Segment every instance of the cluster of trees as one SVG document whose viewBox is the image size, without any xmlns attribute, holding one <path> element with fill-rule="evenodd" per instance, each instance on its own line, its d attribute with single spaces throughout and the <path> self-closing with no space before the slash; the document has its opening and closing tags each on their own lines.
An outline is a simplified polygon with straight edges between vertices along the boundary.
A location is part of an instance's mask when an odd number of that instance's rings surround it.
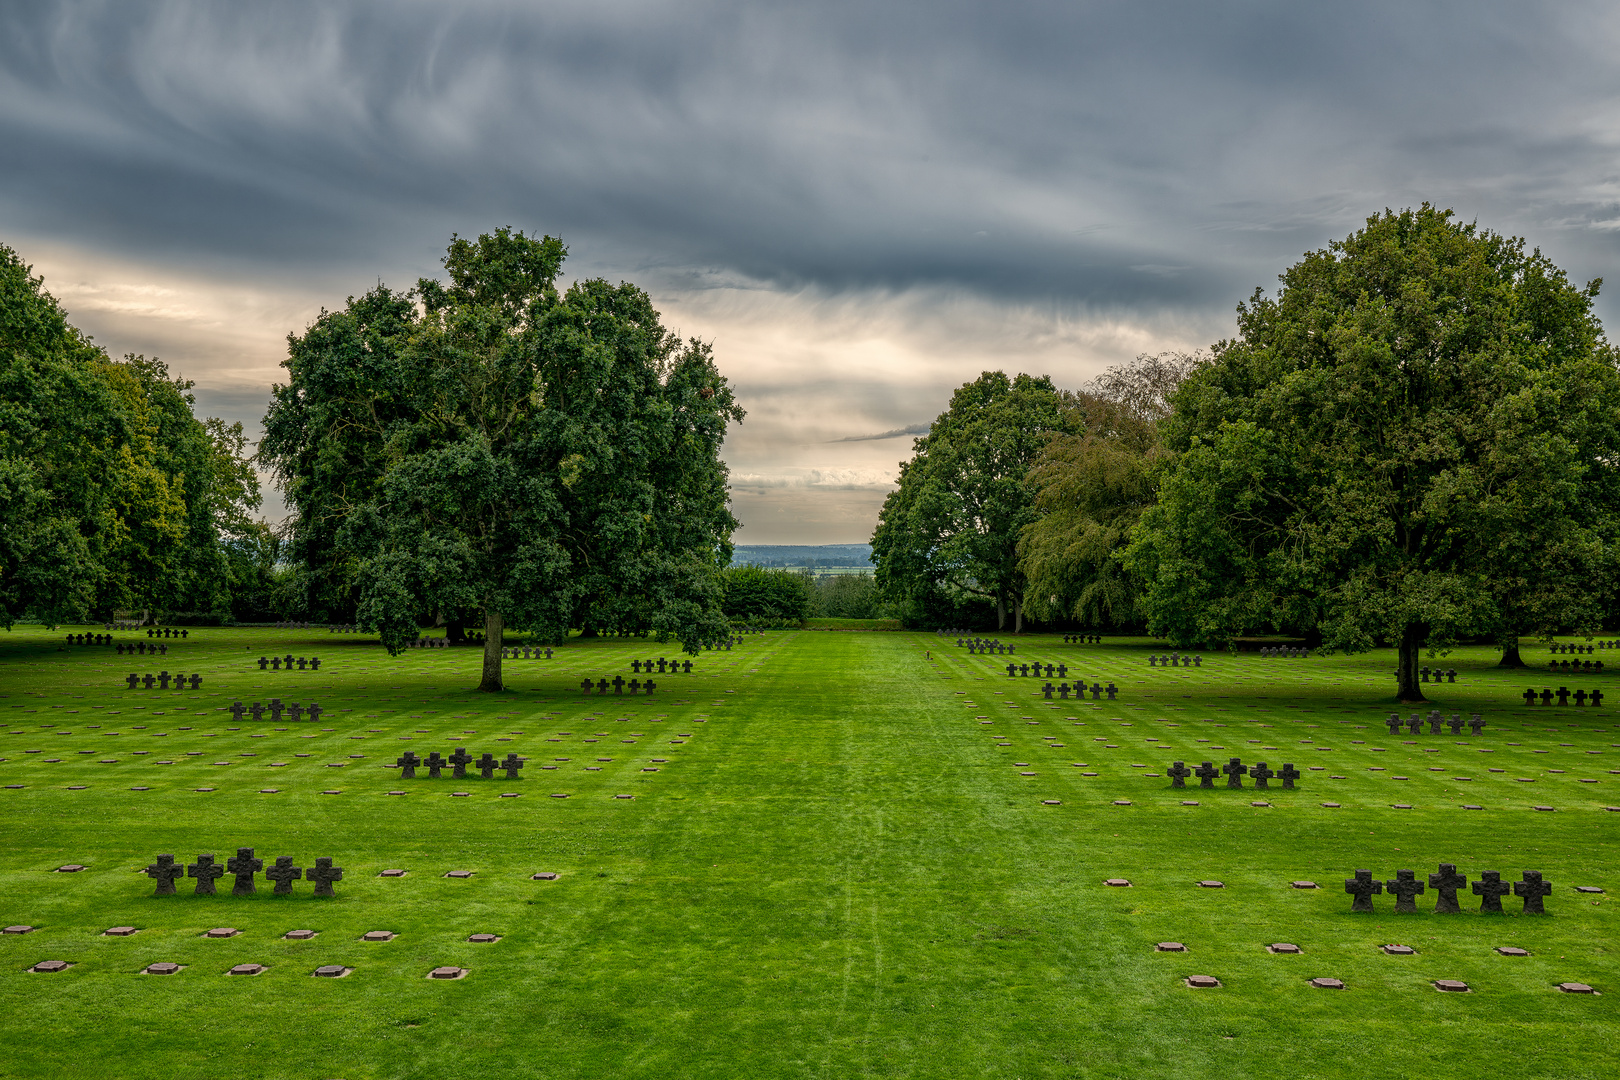
<svg viewBox="0 0 1620 1080">
<path fill-rule="evenodd" d="M 1467 639 L 1494 639 L 1514 665 L 1519 637 L 1595 631 L 1614 610 L 1620 497 L 1620 360 L 1591 310 L 1601 281 L 1577 288 L 1540 252 L 1426 205 L 1369 218 L 1366 227 L 1289 267 L 1275 296 L 1257 292 L 1238 309 L 1237 335 L 1202 355 L 1147 357 L 1076 392 L 1060 392 L 1045 379 L 989 373 L 963 388 L 914 449 L 872 539 L 879 586 L 916 619 L 946 619 L 972 601 L 994 605 L 998 626 L 1019 629 L 1024 614 L 1091 625 L 1142 626 L 1183 646 L 1218 646 L 1246 633 L 1285 631 L 1346 651 L 1397 645 L 1401 698 L 1417 701 L 1419 653 Z"/>
<path fill-rule="evenodd" d="M 728 425 L 744 417 L 706 344 L 667 332 L 647 295 L 633 285 L 590 279 L 560 290 L 555 283 L 567 252 L 559 240 L 502 229 L 473 241 L 454 237 L 443 260 L 450 281 L 423 279 L 403 293 L 381 285 L 289 338 L 288 382 L 275 386 L 259 455 L 284 490 L 291 514 L 284 532 L 299 605 L 308 618 L 374 627 L 389 648 L 399 650 L 424 622 L 475 623 L 485 631 L 483 690 L 500 691 L 502 634 L 510 628 L 543 640 L 561 639 L 570 629 L 675 638 L 691 652 L 728 634 L 719 573 L 732 559 L 727 471 L 718 454 Z"/>
<path fill-rule="evenodd" d="M 895 617 L 895 607 L 883 597 L 871 573 L 816 575 L 807 570 L 772 569 L 750 564 L 730 567 L 721 574 L 723 612 L 732 621 L 753 626 L 795 626 L 809 618 L 873 619 Z"/>
<path fill-rule="evenodd" d="M 24 618 L 57 624 L 109 618 L 120 612 L 192 613 L 192 617 L 223 621 L 270 591 L 275 545 L 268 526 L 253 517 L 261 499 L 241 425 L 194 417 L 190 382 L 171 377 L 162 362 L 132 354 L 116 360 L 68 322 L 65 312 L 14 250 L 0 245 L 0 617 L 7 627 Z"/>
</svg>

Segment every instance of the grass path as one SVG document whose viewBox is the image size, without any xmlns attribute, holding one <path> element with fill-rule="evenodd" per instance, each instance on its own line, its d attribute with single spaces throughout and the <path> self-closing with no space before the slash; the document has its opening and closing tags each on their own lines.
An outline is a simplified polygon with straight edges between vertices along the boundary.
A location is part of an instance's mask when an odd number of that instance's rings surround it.
<svg viewBox="0 0 1620 1080">
<path fill-rule="evenodd" d="M 1341 1077 L 1370 1069 L 1439 1074 L 1488 1067 L 1531 1078 L 1612 1076 L 1620 979 L 1614 949 L 1620 731 L 1604 710 L 1517 707 L 1523 687 L 1573 683 L 1499 672 L 1488 649 L 1447 656 L 1460 682 L 1435 688 L 1437 709 L 1486 715 L 1483 736 L 1387 735 L 1390 653 L 1291 661 L 1214 655 L 1200 668 L 1149 669 L 1150 641 L 1072 647 L 1053 637 L 1022 639 L 1017 653 L 1123 689 L 1118 702 L 1043 702 L 1035 679 L 1006 677 L 1003 657 L 974 657 L 930 634 L 774 632 L 698 658 L 694 674 L 662 677 L 655 697 L 579 696 L 580 679 L 631 675 L 629 661 L 673 652 L 636 641 L 571 642 L 550 661 L 511 661 L 509 694 L 476 695 L 477 652 L 429 648 L 389 659 L 373 642 L 316 631 L 198 630 L 162 658 L 112 656 L 110 648 L 58 648 L 62 635 L 21 627 L 0 642 L 0 783 L 0 836 L 0 921 L 39 929 L 0 938 L 0 1003 L 8 1018 L 0 1077 L 852 1077 Z M 1468 875 L 1540 869 L 1554 885 L 1547 918 L 1478 915 L 1435 916 L 1427 893 L 1417 915 L 1351 914 L 1341 883 L 1357 868 L 1430 872 L 1446 860 Z M 198 897 L 156 897 L 138 870 L 159 852 L 231 854 L 241 845 L 306 866 L 328 854 L 346 871 L 335 901 L 270 895 Z M 1164 766 L 1233 757 L 1299 765 L 1299 791 L 1170 790 Z M 527 757 L 520 780 L 403 780 L 383 763 L 456 747 Z M 272 697 L 324 705 L 320 723 L 232 722 L 224 706 Z M 123 674 L 168 669 L 203 674 L 200 692 L 125 691 Z M 323 657 L 321 672 L 258 672 L 267 651 Z M 436 965 L 467 967 L 465 980 L 429 981 Z M 173 977 L 138 973 L 158 960 L 188 965 Z M 1433 979 L 1467 980 L 1470 994 L 1436 993 Z M 45 958 L 74 963 L 59 975 L 25 970 Z M 1220 990 L 1188 990 L 1183 977 L 1214 974 Z M 310 977 L 322 963 L 353 967 L 341 980 Z M 1563 980 L 1596 985 L 1598 996 L 1559 994 Z M 1314 975 L 1344 979 L 1346 992 L 1311 989 Z M 222 974 L 248 961 L 269 966 L 256 978 Z M 1269 942 L 1298 943 L 1302 956 L 1271 955 Z M 199 936 L 216 925 L 243 930 L 226 941 Z M 1385 956 L 1388 942 L 1414 945 L 1417 956 Z M 375 928 L 399 934 L 386 944 L 358 940 Z M 1166 939 L 1188 944 L 1186 955 L 1154 951 Z M 100 936 L 114 924 L 140 927 L 132 937 Z"/>
</svg>

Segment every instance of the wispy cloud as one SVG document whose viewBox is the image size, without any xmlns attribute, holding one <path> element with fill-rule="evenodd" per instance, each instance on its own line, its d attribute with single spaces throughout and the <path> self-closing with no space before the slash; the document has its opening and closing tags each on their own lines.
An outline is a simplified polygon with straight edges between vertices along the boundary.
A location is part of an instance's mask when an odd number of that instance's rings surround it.
<svg viewBox="0 0 1620 1080">
<path fill-rule="evenodd" d="M 830 440 L 828 442 L 858 442 L 883 440 L 908 436 L 915 436 L 925 434 L 930 430 L 931 424 L 924 423 L 906 426 L 875 434 L 852 436 L 847 436 L 840 439 Z"/>
</svg>

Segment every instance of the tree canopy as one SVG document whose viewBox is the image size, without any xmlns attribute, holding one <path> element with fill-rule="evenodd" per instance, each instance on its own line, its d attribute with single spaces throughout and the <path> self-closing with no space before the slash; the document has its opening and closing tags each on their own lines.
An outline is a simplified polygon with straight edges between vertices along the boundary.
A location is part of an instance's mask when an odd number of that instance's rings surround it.
<svg viewBox="0 0 1620 1080">
<path fill-rule="evenodd" d="M 1070 431 L 1074 420 L 1062 410 L 1060 396 L 1048 377 L 987 372 L 956 390 L 948 409 L 935 420 L 927 434 L 915 440 L 913 458 L 901 464 L 898 487 L 884 502 L 872 541 L 877 583 L 887 598 L 924 604 L 931 593 L 954 592 L 985 598 L 995 604 L 1000 628 L 1011 613 L 1016 631 L 1022 629 L 1026 581 L 1016 548 L 1022 531 L 1039 517 L 1029 471 L 1052 436 Z"/>
<path fill-rule="evenodd" d="M 502 229 L 472 241 L 454 237 L 443 262 L 450 282 L 424 279 L 403 295 L 380 287 L 338 312 L 324 312 L 304 335 L 289 339 L 288 384 L 275 387 L 261 453 L 288 495 L 290 556 L 300 561 L 308 606 L 329 616 L 347 606 L 393 650 L 401 649 L 425 619 L 478 612 L 485 628 L 484 690 L 501 690 L 500 647 L 506 626 L 554 640 L 574 626 L 645 632 L 695 650 L 727 633 L 716 574 L 729 560 L 732 519 L 719 449 L 728 424 L 743 416 L 706 345 L 665 331 L 647 295 L 632 285 L 582 280 L 560 293 L 554 283 L 567 252 L 559 241 Z"/>
<path fill-rule="evenodd" d="M 1467 634 L 1492 633 L 1505 643 L 1558 626 L 1595 627 L 1608 599 L 1620 445 L 1620 378 L 1590 306 L 1601 282 L 1578 289 L 1541 253 L 1427 206 L 1370 217 L 1365 228 L 1288 268 L 1277 296 L 1257 292 L 1238 309 L 1238 337 L 1220 343 L 1174 394 L 1164 433 L 1173 461 L 1161 475 L 1158 504 L 1144 512 L 1126 561 L 1145 581 L 1144 605 L 1151 627 L 1180 644 L 1223 642 L 1249 629 L 1288 627 L 1316 632 L 1330 649 L 1363 650 L 1385 641 L 1399 644 L 1399 695 L 1420 700 L 1416 668 L 1420 649 L 1442 647 Z"/>
</svg>

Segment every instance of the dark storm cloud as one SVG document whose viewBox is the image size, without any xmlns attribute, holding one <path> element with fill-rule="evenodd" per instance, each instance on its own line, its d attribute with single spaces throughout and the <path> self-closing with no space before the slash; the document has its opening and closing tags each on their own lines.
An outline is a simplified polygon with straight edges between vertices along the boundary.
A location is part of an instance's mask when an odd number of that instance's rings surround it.
<svg viewBox="0 0 1620 1080">
<path fill-rule="evenodd" d="M 874 441 L 925 434 L 930 430 L 931 425 L 923 423 L 890 430 L 875 434 L 844 437 L 831 442 L 851 442 Z"/>
<path fill-rule="evenodd" d="M 568 238 L 578 264 L 684 289 L 707 282 L 837 291 L 934 287 L 1092 307 L 1229 309 L 1301 252 L 1349 231 L 1369 212 L 1432 198 L 1497 228 L 1529 234 L 1577 272 L 1611 257 L 1616 245 L 1614 16 L 1607 5 L 1198 3 L 576 4 L 119 3 L 8 4 L 0 18 L 0 228 L 173 260 L 426 273 L 449 235 L 509 223 Z"/>
</svg>

